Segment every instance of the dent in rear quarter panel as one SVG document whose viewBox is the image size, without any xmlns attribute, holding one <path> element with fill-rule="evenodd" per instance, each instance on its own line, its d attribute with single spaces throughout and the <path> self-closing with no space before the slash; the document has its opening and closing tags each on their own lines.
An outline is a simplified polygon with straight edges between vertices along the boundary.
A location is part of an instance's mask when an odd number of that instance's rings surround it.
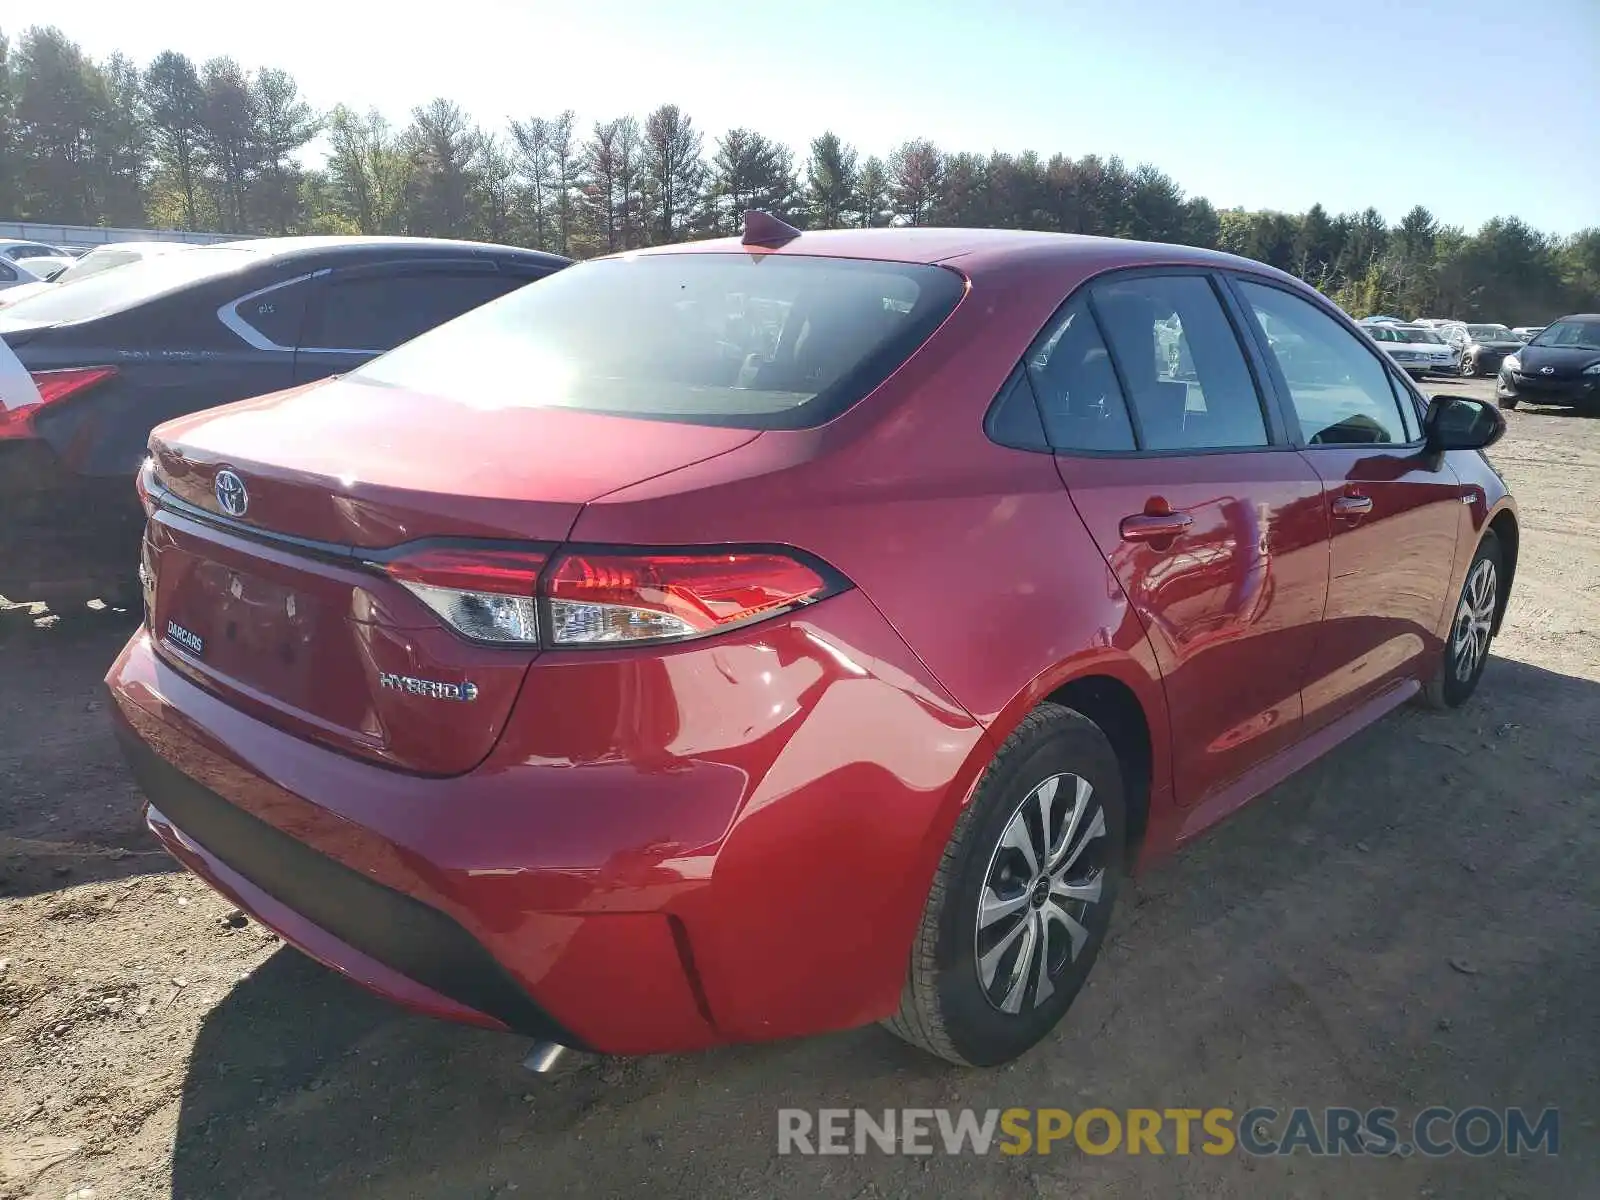
<svg viewBox="0 0 1600 1200">
<path fill-rule="evenodd" d="M 530 856 L 567 878 L 543 903 L 592 912 L 661 908 L 681 922 L 710 1013 L 722 1037 L 765 1039 L 860 1025 L 894 1011 L 926 890 L 907 886 L 929 825 L 948 800 L 968 790 L 983 731 L 934 681 L 859 590 L 850 590 L 797 614 L 675 649 L 549 652 L 531 669 L 505 737 L 479 774 L 502 773 L 528 796 Z M 629 795 L 684 798 L 670 809 L 622 805 Z M 539 999 L 560 1014 L 568 1004 L 550 979 Z"/>
</svg>

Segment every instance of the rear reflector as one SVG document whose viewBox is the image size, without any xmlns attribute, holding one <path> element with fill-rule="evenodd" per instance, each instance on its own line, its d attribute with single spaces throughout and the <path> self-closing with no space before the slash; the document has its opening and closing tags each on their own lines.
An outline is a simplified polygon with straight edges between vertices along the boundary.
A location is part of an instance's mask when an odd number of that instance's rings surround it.
<svg viewBox="0 0 1600 1200">
<path fill-rule="evenodd" d="M 31 372 L 31 377 L 39 394 L 39 403 L 17 408 L 7 408 L 0 404 L 0 439 L 33 437 L 34 433 L 32 422 L 35 414 L 45 407 L 82 392 L 116 375 L 118 369 L 112 365 Z"/>
<path fill-rule="evenodd" d="M 542 550 L 453 545 L 425 548 L 370 565 L 398 581 L 457 632 L 478 642 L 559 648 L 678 641 L 700 637 L 756 621 L 820 600 L 846 586 L 833 572 L 797 553 L 764 548 L 639 554 L 593 550 L 563 554 L 550 563 Z"/>
<path fill-rule="evenodd" d="M 748 623 L 822 598 L 829 590 L 828 581 L 816 570 L 788 554 L 762 551 L 707 554 L 654 554 L 643 556 L 582 553 L 562 556 L 544 583 L 551 617 L 550 642 L 557 647 L 691 638 Z"/>
<path fill-rule="evenodd" d="M 535 593 L 538 576 L 547 558 L 537 550 L 477 548 L 432 548 L 423 549 L 385 564 L 376 564 L 425 604 L 456 631 L 476 641 L 505 644 L 538 645 L 539 631 Z"/>
</svg>

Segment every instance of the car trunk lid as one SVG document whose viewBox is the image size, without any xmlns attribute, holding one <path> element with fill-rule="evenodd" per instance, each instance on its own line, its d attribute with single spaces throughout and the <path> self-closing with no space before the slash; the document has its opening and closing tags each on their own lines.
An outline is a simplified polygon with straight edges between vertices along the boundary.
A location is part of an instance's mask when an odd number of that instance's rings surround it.
<svg viewBox="0 0 1600 1200">
<path fill-rule="evenodd" d="M 400 547 L 485 539 L 526 548 L 534 557 L 564 540 L 583 505 L 597 496 L 729 451 L 757 436 L 751 431 L 643 421 L 551 409 L 471 409 L 435 397 L 336 380 L 184 418 L 156 430 L 146 480 L 154 502 L 146 536 L 147 614 L 162 656 L 175 668 L 262 720 L 347 753 L 413 772 L 448 776 L 470 770 L 493 748 L 537 646 L 484 645 L 459 635 L 380 565 Z"/>
</svg>

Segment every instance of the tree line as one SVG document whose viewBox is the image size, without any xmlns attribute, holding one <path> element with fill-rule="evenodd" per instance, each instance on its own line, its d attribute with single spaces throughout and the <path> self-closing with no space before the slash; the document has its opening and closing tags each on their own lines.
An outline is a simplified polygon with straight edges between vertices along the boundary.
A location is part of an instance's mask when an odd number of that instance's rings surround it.
<svg viewBox="0 0 1600 1200">
<path fill-rule="evenodd" d="M 1129 166 L 1116 156 L 948 151 L 923 138 L 906 141 L 884 157 L 864 155 L 831 130 L 813 139 L 802 154 L 754 130 L 736 127 L 711 140 L 674 104 L 581 127 L 573 111 L 511 119 L 503 129 L 487 130 L 445 97 L 417 106 L 400 128 L 375 111 L 313 108 L 289 72 L 218 57 L 200 64 L 167 50 L 142 67 L 119 53 L 97 62 L 55 27 L 31 27 L 13 42 L 0 32 L 0 217 L 88 225 L 174 228 L 235 233 L 349 233 L 453 236 L 527 245 L 576 257 L 735 232 L 745 208 L 765 209 L 802 228 L 932 225 L 1020 228 L 1127 237 L 1216 248 L 1264 261 L 1303 277 L 1357 317 L 1379 312 L 1538 324 L 1569 310 L 1600 308 L 1600 226 L 1562 238 L 1539 232 L 1515 216 L 1496 217 L 1474 232 L 1441 223 L 1420 204 L 1391 227 L 1375 209 L 1333 215 L 1317 204 L 1301 214 L 1216 208 L 1149 163 Z M 300 154 L 322 137 L 326 159 L 308 167 Z"/>
</svg>

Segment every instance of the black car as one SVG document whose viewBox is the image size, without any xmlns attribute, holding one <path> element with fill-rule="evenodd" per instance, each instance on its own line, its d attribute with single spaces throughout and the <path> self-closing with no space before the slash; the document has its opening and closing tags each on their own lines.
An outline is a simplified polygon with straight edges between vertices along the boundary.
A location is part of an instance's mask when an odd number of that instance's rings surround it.
<svg viewBox="0 0 1600 1200">
<path fill-rule="evenodd" d="M 1600 314 L 1574 314 L 1557 319 L 1501 364 L 1496 387 L 1497 398 L 1502 409 L 1515 409 L 1521 401 L 1569 405 L 1592 411 L 1600 411 Z"/>
<path fill-rule="evenodd" d="M 135 599 L 142 511 L 132 485 L 152 428 L 170 418 L 342 373 L 450 318 L 569 265 L 564 257 L 503 246 L 422 238 L 288 237 L 200 246 L 130 264 L 22 300 L 1 310 L 0 385 L 0 595 L 16 600 L 73 601 L 97 597 Z M 32 389 L 15 362 L 33 376 Z"/>
<path fill-rule="evenodd" d="M 1489 374 L 1495 371 L 1506 356 L 1520 349 L 1523 344 L 1507 326 L 1495 324 L 1469 324 L 1461 323 L 1450 327 L 1446 337 L 1461 351 L 1457 369 L 1460 375 L 1470 377 Z"/>
</svg>

